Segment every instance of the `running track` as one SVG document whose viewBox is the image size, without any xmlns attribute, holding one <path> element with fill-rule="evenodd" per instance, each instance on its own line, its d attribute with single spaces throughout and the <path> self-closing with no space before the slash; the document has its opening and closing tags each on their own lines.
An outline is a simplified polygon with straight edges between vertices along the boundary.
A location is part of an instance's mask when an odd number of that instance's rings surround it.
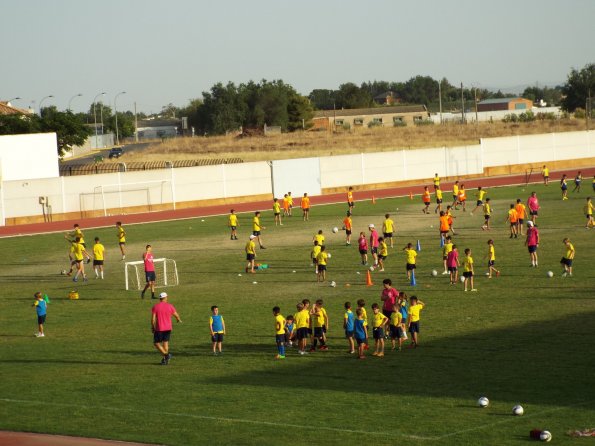
<svg viewBox="0 0 595 446">
<path fill-rule="evenodd" d="M 116 221 L 120 220 L 125 224 L 145 223 L 180 219 L 197 218 L 218 215 L 227 214 L 232 207 L 239 213 L 260 210 L 269 210 L 271 206 L 271 200 L 265 201 L 244 202 L 233 204 L 217 205 L 185 209 L 111 216 L 18 225 L 0 227 L 0 237 L 6 237 L 66 231 L 72 229 L 74 223 L 78 223 L 84 228 L 93 228 L 114 226 Z M 480 185 L 486 188 L 521 184 L 525 184 L 525 174 L 458 180 L 465 183 L 466 189 L 470 191 Z M 384 189 L 364 191 L 356 191 L 355 200 L 369 200 L 373 198 L 383 198 L 407 196 L 412 192 L 416 195 L 420 195 L 422 186 L 406 186 Z M 315 205 L 336 203 L 346 201 L 346 192 L 311 197 L 311 205 Z M 569 180 L 569 187 L 573 187 L 573 179 L 577 169 L 568 170 L 550 173 L 550 186 L 556 188 L 562 173 L 567 173 Z M 580 167 L 583 174 L 583 187 L 590 190 L 592 177 L 595 173 L 595 167 L 585 168 Z M 445 191 L 452 190 L 453 181 L 441 182 L 441 188 Z M 533 183 L 541 183 L 541 172 L 534 172 L 531 179 Z M 446 197 L 450 196 L 445 192 Z"/>
</svg>

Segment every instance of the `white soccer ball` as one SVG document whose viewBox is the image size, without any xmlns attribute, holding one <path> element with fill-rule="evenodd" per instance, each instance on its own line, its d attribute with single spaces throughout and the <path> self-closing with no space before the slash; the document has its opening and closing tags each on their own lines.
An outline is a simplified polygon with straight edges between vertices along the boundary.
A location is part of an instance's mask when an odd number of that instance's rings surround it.
<svg viewBox="0 0 595 446">
<path fill-rule="evenodd" d="M 488 276 L 489 276 L 489 272 L 486 272 L 485 275 Z"/>
<path fill-rule="evenodd" d="M 61 275 L 66 275 L 67 273 L 67 271 L 66 270 L 62 270 L 61 273 Z"/>
<path fill-rule="evenodd" d="M 335 281 L 331 281 L 330 284 L 331 287 L 336 287 L 336 283 Z"/>
<path fill-rule="evenodd" d="M 520 405 L 515 405 L 512 409 L 512 411 L 513 415 L 518 416 L 520 416 L 524 414 L 524 410 L 522 406 Z"/>
<path fill-rule="evenodd" d="M 338 227 L 334 227 L 332 230 L 333 233 L 338 233 L 339 230 Z"/>
<path fill-rule="evenodd" d="M 241 277 L 243 275 L 240 273 L 239 272 L 238 277 Z"/>
<path fill-rule="evenodd" d="M 477 402 L 477 404 L 480 408 L 484 408 L 488 406 L 489 404 L 489 399 L 486 397 L 480 397 Z"/>
<path fill-rule="evenodd" d="M 372 273 L 375 269 L 374 266 L 370 266 L 369 269 Z"/>
<path fill-rule="evenodd" d="M 257 281 L 254 281 L 252 282 L 254 285 L 258 283 Z"/>
<path fill-rule="evenodd" d="M 292 273 L 296 273 L 296 270 L 293 270 Z"/>
<path fill-rule="evenodd" d="M 431 275 L 435 277 L 436 275 L 437 277 L 438 273 L 436 270 L 432 270 Z"/>
<path fill-rule="evenodd" d="M 327 256 L 329 258 L 331 258 L 332 257 L 331 253 L 328 253 Z"/>
<path fill-rule="evenodd" d="M 555 275 L 554 274 L 552 271 L 548 271 L 547 274 L 548 277 L 551 278 Z"/>
<path fill-rule="evenodd" d="M 460 278 L 461 283 L 464 283 L 465 279 L 464 275 L 463 277 L 462 275 Z"/>
<path fill-rule="evenodd" d="M 546 442 L 550 442 L 552 438 L 552 434 L 549 431 L 545 430 L 540 433 L 540 440 Z"/>
</svg>

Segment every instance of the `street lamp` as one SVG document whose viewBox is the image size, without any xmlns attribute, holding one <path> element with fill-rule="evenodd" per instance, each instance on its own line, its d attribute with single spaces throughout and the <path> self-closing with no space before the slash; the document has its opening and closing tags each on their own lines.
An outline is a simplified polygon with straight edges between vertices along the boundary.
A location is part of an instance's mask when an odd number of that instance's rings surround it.
<svg viewBox="0 0 595 446">
<path fill-rule="evenodd" d="M 95 137 L 96 135 L 95 144 L 96 148 L 98 148 L 98 138 L 97 125 L 96 106 L 96 101 L 99 96 L 102 96 L 106 94 L 107 93 L 103 92 L 96 95 L 93 100 L 93 111 L 94 115 L 95 131 Z"/>
<path fill-rule="evenodd" d="M 42 109 L 42 104 L 44 100 L 50 98 L 54 98 L 54 96 L 53 95 L 49 95 L 42 98 L 39 103 L 39 114 L 41 117 Z"/>
<path fill-rule="evenodd" d="M 13 98 L 7 101 L 7 104 L 9 104 L 14 100 L 19 100 L 22 98 L 20 97 L 16 97 L 14 98 Z"/>
<path fill-rule="evenodd" d="M 77 94 L 71 97 L 68 102 L 68 111 L 71 111 L 71 103 L 73 99 L 77 97 L 81 97 L 82 95 L 82 93 L 78 93 L 80 94 Z"/>
<path fill-rule="evenodd" d="M 115 124 L 116 130 L 116 144 L 119 145 L 119 134 L 118 125 L 117 106 L 117 98 L 119 95 L 126 94 L 125 90 L 115 95 L 114 102 Z"/>
</svg>

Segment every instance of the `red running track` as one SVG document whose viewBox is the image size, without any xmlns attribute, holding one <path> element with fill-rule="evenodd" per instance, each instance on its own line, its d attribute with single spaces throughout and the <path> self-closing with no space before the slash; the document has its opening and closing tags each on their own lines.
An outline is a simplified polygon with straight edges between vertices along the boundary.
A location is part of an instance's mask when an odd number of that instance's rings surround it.
<svg viewBox="0 0 595 446">
<path fill-rule="evenodd" d="M 120 220 L 125 224 L 146 223 L 171 220 L 206 217 L 216 215 L 228 214 L 232 207 L 239 213 L 260 210 L 269 210 L 271 206 L 271 200 L 218 205 L 184 209 L 110 216 L 81 219 L 7 226 L 0 227 L 0 237 L 5 237 L 67 231 L 72 229 L 74 223 L 78 223 L 84 228 L 93 228 L 114 226 L 116 221 Z M 525 183 L 525 174 L 459 180 L 464 182 L 468 191 L 478 186 L 487 187 L 507 186 Z M 355 195 L 356 200 L 369 200 L 373 198 L 383 198 L 407 196 L 412 192 L 416 195 L 421 195 L 421 185 L 419 186 L 408 186 L 366 191 L 358 191 Z M 346 192 L 326 195 L 311 197 L 311 205 L 330 204 L 346 201 Z M 584 187 L 591 188 L 591 178 L 595 173 L 595 167 L 582 168 Z M 557 182 L 561 176 L 562 172 L 550 172 L 550 183 L 552 187 L 557 187 Z M 534 172 L 531 179 L 533 183 L 541 183 L 541 173 Z M 441 183 L 444 191 L 452 190 L 453 181 Z M 574 171 L 566 170 L 569 180 L 569 188 L 573 183 Z"/>
</svg>

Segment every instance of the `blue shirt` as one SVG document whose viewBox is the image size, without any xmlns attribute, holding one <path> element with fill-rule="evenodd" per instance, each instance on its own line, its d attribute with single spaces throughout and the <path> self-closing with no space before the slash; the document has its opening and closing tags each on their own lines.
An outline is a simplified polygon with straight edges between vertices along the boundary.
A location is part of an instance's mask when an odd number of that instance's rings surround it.
<svg viewBox="0 0 595 446">
<path fill-rule="evenodd" d="M 210 321 L 212 325 L 212 331 L 215 333 L 223 332 L 224 331 L 223 326 L 223 319 L 222 315 L 212 315 L 210 319 Z"/>
<path fill-rule="evenodd" d="M 364 339 L 366 338 L 366 334 L 364 324 L 365 321 L 362 319 L 355 319 L 354 323 L 355 333 L 355 338 L 358 339 Z"/>
<path fill-rule="evenodd" d="M 42 316 L 46 315 L 47 311 L 47 303 L 43 299 L 41 300 L 37 300 L 36 310 L 38 316 Z"/>
<path fill-rule="evenodd" d="M 406 321 L 408 317 L 408 313 L 407 308 L 406 306 L 401 306 L 400 308 L 400 312 L 402 316 L 403 321 Z"/>
<path fill-rule="evenodd" d="M 345 331 L 349 332 L 353 332 L 354 330 L 354 325 L 355 317 L 352 311 L 351 310 L 347 310 L 345 314 Z"/>
<path fill-rule="evenodd" d="M 289 333 L 293 332 L 294 328 L 294 323 L 287 323 L 286 326 L 286 328 Z"/>
</svg>

